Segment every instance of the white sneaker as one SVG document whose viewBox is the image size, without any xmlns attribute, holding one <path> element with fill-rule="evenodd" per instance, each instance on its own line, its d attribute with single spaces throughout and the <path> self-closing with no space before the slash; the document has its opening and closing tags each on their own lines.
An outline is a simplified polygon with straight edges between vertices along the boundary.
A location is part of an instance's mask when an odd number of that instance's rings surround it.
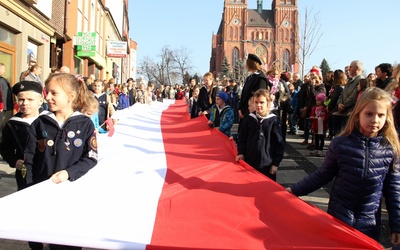
<svg viewBox="0 0 400 250">
<path fill-rule="evenodd" d="M 312 156 L 318 156 L 318 150 L 313 150 L 315 151 L 311 151 L 310 154 Z"/>
</svg>

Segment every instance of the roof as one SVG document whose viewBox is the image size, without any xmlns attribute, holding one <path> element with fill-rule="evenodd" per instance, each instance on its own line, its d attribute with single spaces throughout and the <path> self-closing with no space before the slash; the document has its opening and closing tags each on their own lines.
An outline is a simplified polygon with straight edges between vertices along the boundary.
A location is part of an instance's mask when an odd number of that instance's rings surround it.
<svg viewBox="0 0 400 250">
<path fill-rule="evenodd" d="M 262 10 L 262 14 L 260 15 L 257 11 L 256 9 L 248 9 L 248 26 L 253 26 L 270 27 L 274 27 L 274 14 L 272 10 Z"/>
</svg>

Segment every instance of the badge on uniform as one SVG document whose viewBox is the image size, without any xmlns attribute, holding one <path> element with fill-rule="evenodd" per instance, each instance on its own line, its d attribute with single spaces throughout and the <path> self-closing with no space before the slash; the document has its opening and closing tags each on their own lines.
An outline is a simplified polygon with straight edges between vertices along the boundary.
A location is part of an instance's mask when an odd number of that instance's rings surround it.
<svg viewBox="0 0 400 250">
<path fill-rule="evenodd" d="M 41 139 L 39 140 L 38 141 L 38 149 L 40 152 L 44 152 L 46 147 L 46 139 Z"/>
<path fill-rule="evenodd" d="M 96 150 L 97 150 L 97 140 L 95 135 L 93 135 L 90 139 L 90 143 L 91 149 Z"/>
<path fill-rule="evenodd" d="M 75 132 L 73 131 L 69 131 L 67 135 L 69 139 L 70 137 L 71 139 L 75 137 Z"/>
<path fill-rule="evenodd" d="M 73 141 L 74 146 L 78 148 L 82 146 L 83 142 L 82 139 L 78 138 Z"/>
<path fill-rule="evenodd" d="M 48 140 L 47 143 L 48 146 L 51 147 L 54 145 L 54 141 L 52 140 Z"/>
</svg>

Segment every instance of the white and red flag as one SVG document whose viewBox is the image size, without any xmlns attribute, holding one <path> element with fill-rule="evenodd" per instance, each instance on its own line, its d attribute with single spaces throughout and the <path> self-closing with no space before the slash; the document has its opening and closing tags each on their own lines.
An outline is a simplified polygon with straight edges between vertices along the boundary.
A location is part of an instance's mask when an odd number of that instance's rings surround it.
<svg viewBox="0 0 400 250">
<path fill-rule="evenodd" d="M 97 166 L 77 181 L 58 184 L 47 181 L 0 199 L 0 210 L 7 215 L 0 218 L 0 238 L 108 249 L 286 249 L 384 249 L 379 243 L 340 222 L 321 210 L 306 203 L 285 191 L 283 187 L 255 171 L 249 166 L 235 162 L 236 146 L 217 130 L 209 128 L 204 117 L 190 120 L 185 102 L 179 102 L 170 105 L 159 103 L 148 105 L 137 104 L 118 113 L 115 119 L 119 119 L 113 137 L 99 136 L 99 162 Z"/>
</svg>

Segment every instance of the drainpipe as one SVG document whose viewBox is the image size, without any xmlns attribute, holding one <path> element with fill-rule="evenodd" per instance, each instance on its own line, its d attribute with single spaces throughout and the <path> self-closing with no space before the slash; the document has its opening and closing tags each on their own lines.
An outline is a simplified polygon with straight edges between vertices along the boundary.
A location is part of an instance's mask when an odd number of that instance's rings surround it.
<svg viewBox="0 0 400 250">
<path fill-rule="evenodd" d="M 64 17 L 64 29 L 63 34 L 64 42 L 65 42 L 69 41 L 67 39 L 67 33 L 68 29 L 67 25 L 68 19 L 68 5 L 70 0 L 65 0 Z"/>
</svg>

